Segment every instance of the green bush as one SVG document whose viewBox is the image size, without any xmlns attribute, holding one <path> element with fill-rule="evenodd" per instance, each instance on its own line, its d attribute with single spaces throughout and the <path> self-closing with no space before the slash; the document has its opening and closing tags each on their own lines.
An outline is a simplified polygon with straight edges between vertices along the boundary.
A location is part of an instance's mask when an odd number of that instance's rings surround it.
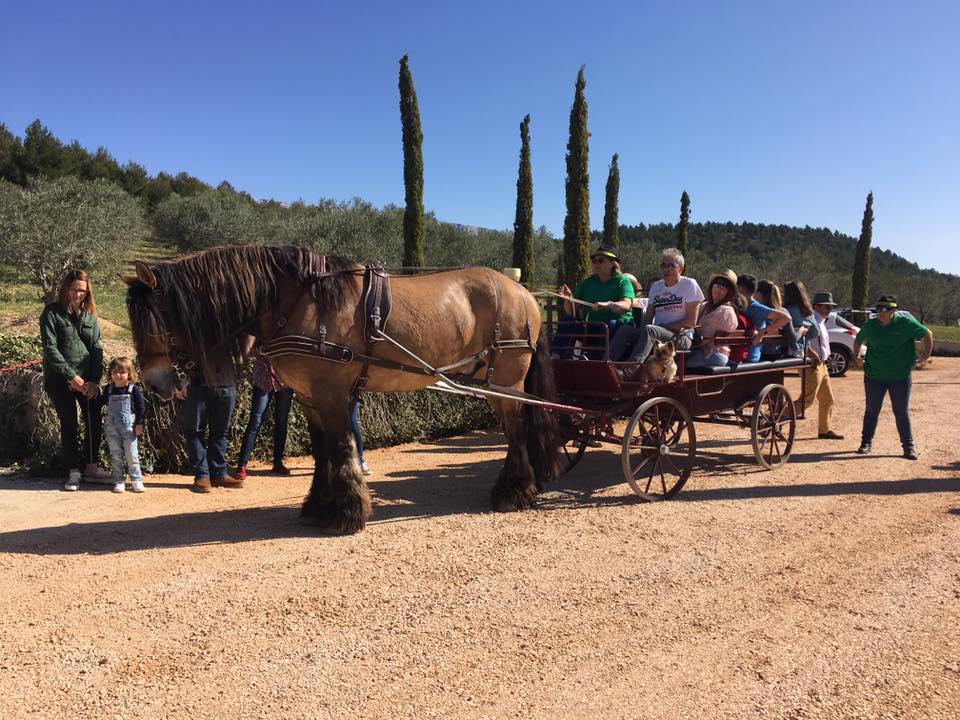
<svg viewBox="0 0 960 720">
<path fill-rule="evenodd" d="M 423 439 L 450 436 L 476 429 L 494 427 L 496 418 L 485 402 L 425 390 L 406 394 L 369 394 L 362 397 L 361 420 L 366 448 L 375 448 Z M 33 472 L 43 472 L 52 468 L 59 451 L 59 423 L 49 399 L 42 389 L 42 374 L 37 367 L 0 374 L 0 404 L 11 411 L 0 414 L 0 457 L 25 460 Z M 146 472 L 168 472 L 188 469 L 181 417 L 182 402 L 160 400 L 154 395 L 146 393 L 147 423 L 140 444 L 141 462 Z M 230 430 L 228 457 L 232 467 L 237 456 L 249 416 L 250 404 L 250 366 L 243 368 L 239 381 L 237 409 Z M 290 415 L 286 452 L 288 456 L 310 454 L 309 433 L 305 417 L 296 401 Z M 264 419 L 253 454 L 255 460 L 272 461 L 273 405 Z M 109 460 L 105 444 L 101 449 L 101 462 L 107 467 Z"/>
<path fill-rule="evenodd" d="M 42 345 L 38 336 L 18 336 L 0 332 L 0 368 L 2 368 L 37 359 L 42 358 Z"/>
</svg>

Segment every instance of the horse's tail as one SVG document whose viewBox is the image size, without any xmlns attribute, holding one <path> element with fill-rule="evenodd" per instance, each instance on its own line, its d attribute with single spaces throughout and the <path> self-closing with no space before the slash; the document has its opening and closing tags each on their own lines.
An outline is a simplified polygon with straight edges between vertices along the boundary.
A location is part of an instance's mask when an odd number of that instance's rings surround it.
<svg viewBox="0 0 960 720">
<path fill-rule="evenodd" d="M 555 480 L 560 474 L 559 453 L 561 442 L 558 422 L 554 414 L 539 406 L 525 404 L 523 408 L 524 418 L 527 431 L 527 449 L 538 490 L 542 489 L 542 484 Z M 524 382 L 524 388 L 526 392 L 547 401 L 555 401 L 557 396 L 555 379 L 550 354 L 550 350 L 545 331 L 541 329 L 536 348 Z"/>
</svg>

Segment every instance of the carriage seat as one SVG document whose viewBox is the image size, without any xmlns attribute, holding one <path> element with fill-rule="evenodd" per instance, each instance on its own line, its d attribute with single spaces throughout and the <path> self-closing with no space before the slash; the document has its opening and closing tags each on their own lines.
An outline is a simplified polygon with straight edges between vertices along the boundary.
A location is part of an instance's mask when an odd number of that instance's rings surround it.
<svg viewBox="0 0 960 720">
<path fill-rule="evenodd" d="M 685 375 L 714 375 L 742 373 L 774 368 L 802 367 L 804 363 L 803 358 L 787 358 L 778 360 L 740 363 L 728 362 L 727 366 L 705 367 L 685 367 Z"/>
</svg>

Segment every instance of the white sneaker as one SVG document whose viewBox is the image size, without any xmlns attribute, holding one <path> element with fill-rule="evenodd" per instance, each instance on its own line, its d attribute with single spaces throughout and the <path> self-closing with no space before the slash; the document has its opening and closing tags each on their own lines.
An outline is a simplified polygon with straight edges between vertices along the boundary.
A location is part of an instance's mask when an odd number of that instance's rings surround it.
<svg viewBox="0 0 960 720">
<path fill-rule="evenodd" d="M 145 491 L 145 487 L 142 479 L 132 481 L 132 492 L 137 493 L 141 493 Z"/>
<path fill-rule="evenodd" d="M 78 491 L 81 479 L 81 473 L 78 471 L 71 471 L 63 489 L 66 491 Z"/>
<path fill-rule="evenodd" d="M 113 484 L 112 492 L 117 493 L 121 493 L 125 492 L 125 484 L 123 480 L 120 481 Z"/>
<path fill-rule="evenodd" d="M 360 464 L 361 471 L 364 476 L 369 476 L 372 472 L 368 464 L 364 460 Z"/>
</svg>

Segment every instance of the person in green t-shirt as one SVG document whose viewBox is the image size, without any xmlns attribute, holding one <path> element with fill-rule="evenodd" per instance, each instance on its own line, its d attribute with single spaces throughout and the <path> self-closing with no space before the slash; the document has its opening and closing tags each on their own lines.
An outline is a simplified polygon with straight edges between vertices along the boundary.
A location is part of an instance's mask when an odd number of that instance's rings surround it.
<svg viewBox="0 0 960 720">
<path fill-rule="evenodd" d="M 897 301 L 894 295 L 881 295 L 876 304 L 877 317 L 867 321 L 856 337 L 853 352 L 855 366 L 861 365 L 860 352 L 862 344 L 867 346 L 864 376 L 866 403 L 859 454 L 870 453 L 884 396 L 889 392 L 904 457 L 915 461 L 918 456 L 913 441 L 909 411 L 909 402 L 912 384 L 911 373 L 916 364 L 926 362 L 932 352 L 933 340 L 932 332 L 911 316 L 897 313 Z M 921 355 L 917 358 L 916 341 L 922 341 Z"/>
<path fill-rule="evenodd" d="M 554 352 L 571 347 L 577 334 L 586 334 L 582 344 L 595 350 L 603 344 L 604 324 L 607 329 L 608 337 L 612 338 L 621 325 L 632 322 L 632 309 L 635 292 L 633 284 L 622 272 L 614 249 L 601 245 L 591 256 L 593 274 L 581 281 L 573 292 L 565 283 L 557 292 L 565 298 L 563 308 L 567 321 L 578 316 L 586 323 L 566 323 L 559 326 L 553 344 Z M 582 301 L 575 304 L 572 300 Z"/>
</svg>

